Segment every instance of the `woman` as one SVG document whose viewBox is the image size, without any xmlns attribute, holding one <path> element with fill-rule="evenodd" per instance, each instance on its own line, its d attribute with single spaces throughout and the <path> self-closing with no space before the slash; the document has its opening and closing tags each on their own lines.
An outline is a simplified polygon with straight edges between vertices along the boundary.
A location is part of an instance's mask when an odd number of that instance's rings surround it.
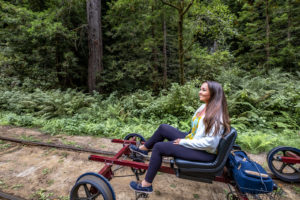
<svg viewBox="0 0 300 200">
<path fill-rule="evenodd" d="M 173 127 L 165 124 L 160 125 L 153 135 L 145 144 L 140 146 L 139 148 L 133 145 L 130 146 L 130 150 L 145 156 L 147 155 L 149 150 L 152 149 L 152 153 L 149 165 L 145 179 L 140 183 L 132 181 L 129 186 L 134 190 L 139 192 L 150 193 L 153 191 L 152 184 L 154 178 L 162 163 L 162 156 L 170 156 L 187 160 L 207 162 L 213 161 L 216 156 L 216 149 L 222 136 L 230 132 L 230 124 L 226 99 L 222 86 L 218 83 L 213 81 L 207 81 L 203 83 L 199 92 L 200 101 L 205 103 L 196 111 L 192 119 L 191 133 L 184 133 Z M 163 142 L 164 138 L 168 140 L 168 142 Z"/>
</svg>

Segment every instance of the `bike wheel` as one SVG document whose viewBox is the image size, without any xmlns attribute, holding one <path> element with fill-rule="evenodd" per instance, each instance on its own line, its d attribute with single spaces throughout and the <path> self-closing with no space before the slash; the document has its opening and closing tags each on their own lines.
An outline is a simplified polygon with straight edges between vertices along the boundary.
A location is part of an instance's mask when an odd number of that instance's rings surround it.
<svg viewBox="0 0 300 200">
<path fill-rule="evenodd" d="M 143 141 L 144 143 L 145 141 L 144 137 L 139 134 L 135 133 L 132 133 L 125 136 L 124 140 L 129 140 L 133 138 L 135 138 L 137 148 L 138 147 L 139 147 Z M 144 164 L 144 157 L 136 153 L 133 153 L 133 151 L 129 157 L 133 160 L 131 161 L 139 162 L 143 162 Z M 146 173 L 146 170 L 142 169 L 135 168 L 131 167 L 132 172 L 138 177 L 140 175 L 142 175 Z"/>
<path fill-rule="evenodd" d="M 73 200 L 116 200 L 115 195 L 113 190 L 108 180 L 102 176 L 98 174 L 90 172 L 91 173 L 86 173 L 82 175 L 77 179 L 76 183 L 73 187 L 70 194 L 70 199 Z"/>
<path fill-rule="evenodd" d="M 137 148 L 138 147 L 142 144 L 141 143 L 146 141 L 144 137 L 142 135 L 135 133 L 131 133 L 127 135 L 126 135 L 124 139 L 125 140 L 129 140 L 133 138 L 135 138 L 136 144 Z"/>
<path fill-rule="evenodd" d="M 273 174 L 277 177 L 283 181 L 288 182 L 300 182 L 300 163 L 287 163 L 282 161 L 281 157 L 290 157 L 289 152 L 298 155 L 296 156 L 300 156 L 300 150 L 296 148 L 290 147 L 276 147 L 269 152 L 267 156 L 268 165 Z"/>
</svg>

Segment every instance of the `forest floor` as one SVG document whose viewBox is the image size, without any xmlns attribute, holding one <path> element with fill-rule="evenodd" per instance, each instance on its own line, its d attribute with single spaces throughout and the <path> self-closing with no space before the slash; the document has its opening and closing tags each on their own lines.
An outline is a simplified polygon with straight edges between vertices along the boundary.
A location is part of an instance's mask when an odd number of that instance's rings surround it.
<svg viewBox="0 0 300 200">
<path fill-rule="evenodd" d="M 103 163 L 88 161 L 88 156 L 92 153 L 77 152 L 44 147 L 32 146 L 24 145 L 0 140 L 0 191 L 6 192 L 27 199 L 69 199 L 69 194 L 77 178 L 82 174 L 88 172 L 98 172 L 104 165 Z M 159 173 L 154 182 L 154 192 L 150 195 L 150 199 L 156 200 L 160 199 L 167 200 L 179 199 L 192 200 L 196 199 L 215 200 L 221 200 L 226 199 L 226 195 L 229 190 L 226 184 L 215 182 L 212 184 L 201 183 L 182 179 L 167 174 Z M 6 137 L 59 144 L 63 144 L 116 152 L 122 147 L 122 144 L 111 144 L 110 139 L 87 136 L 80 136 L 58 135 L 52 136 L 33 129 L 22 128 L 6 126 L 0 126 L 0 135 Z M 115 177 L 110 181 L 118 200 L 130 200 L 135 199 L 135 194 L 129 187 L 129 182 L 135 179 L 134 175 L 130 177 Z M 276 180 L 275 182 L 282 188 L 284 192 L 281 199 L 300 199 L 300 184 L 289 184 Z M 266 153 L 256 155 L 250 154 L 250 157 L 268 170 L 266 162 Z M 116 172 L 115 176 L 128 175 L 132 175 L 130 168 L 126 167 L 121 169 Z"/>
</svg>

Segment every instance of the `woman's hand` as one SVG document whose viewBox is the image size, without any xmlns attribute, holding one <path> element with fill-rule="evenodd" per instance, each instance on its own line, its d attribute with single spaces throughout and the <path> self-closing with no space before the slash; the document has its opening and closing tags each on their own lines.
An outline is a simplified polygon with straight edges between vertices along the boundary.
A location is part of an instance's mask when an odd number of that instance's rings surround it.
<svg viewBox="0 0 300 200">
<path fill-rule="evenodd" d="M 174 144 L 179 144 L 179 143 L 181 139 L 179 138 L 175 140 L 174 139 Z"/>
</svg>

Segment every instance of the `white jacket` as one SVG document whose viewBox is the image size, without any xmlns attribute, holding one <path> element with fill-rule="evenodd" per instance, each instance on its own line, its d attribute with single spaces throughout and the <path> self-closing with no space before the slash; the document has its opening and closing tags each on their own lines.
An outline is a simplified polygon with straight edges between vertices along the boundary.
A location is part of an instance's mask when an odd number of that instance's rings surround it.
<svg viewBox="0 0 300 200">
<path fill-rule="evenodd" d="M 223 133 L 224 129 L 222 125 L 220 125 L 220 129 L 218 134 L 215 136 L 213 136 L 214 130 L 215 130 L 215 126 L 212 127 L 210 131 L 206 136 L 205 131 L 204 119 L 205 115 L 204 115 L 199 122 L 198 128 L 197 128 L 195 136 L 191 139 L 181 139 L 179 143 L 179 144 L 188 148 L 200 150 L 204 150 L 210 153 L 216 154 L 216 150 Z M 205 108 L 206 104 L 203 104 L 198 108 L 193 117 L 199 112 L 200 112 Z"/>
</svg>

